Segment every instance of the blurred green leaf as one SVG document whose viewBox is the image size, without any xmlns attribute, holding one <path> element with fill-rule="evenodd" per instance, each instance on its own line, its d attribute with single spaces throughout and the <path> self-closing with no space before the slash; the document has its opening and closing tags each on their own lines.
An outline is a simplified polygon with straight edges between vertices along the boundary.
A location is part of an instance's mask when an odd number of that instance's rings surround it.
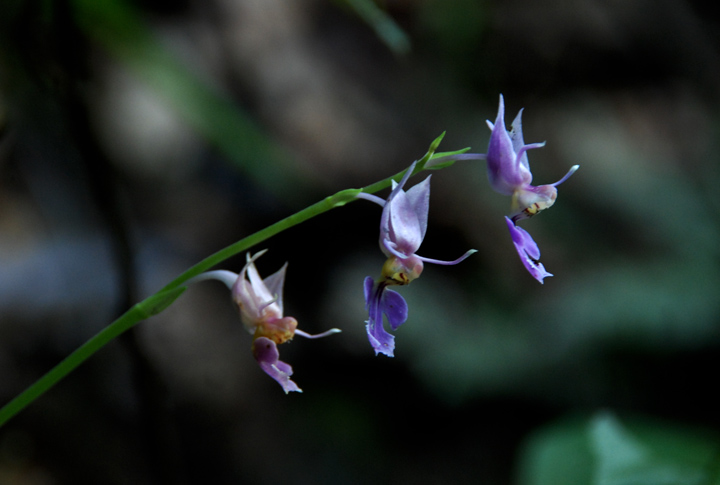
<svg viewBox="0 0 720 485">
<path fill-rule="evenodd" d="M 682 452 L 685 447 L 697 448 L 698 444 L 693 442 L 689 436 L 677 435 L 669 435 L 658 439 L 654 444 L 666 450 L 664 456 L 654 453 L 625 429 L 615 417 L 608 413 L 602 413 L 591 420 L 589 432 L 592 450 L 596 459 L 593 485 L 699 485 L 707 482 L 707 473 L 700 464 Z M 648 442 L 649 436 L 645 435 L 645 441 Z M 708 454 L 699 449 L 700 454 Z"/>
<path fill-rule="evenodd" d="M 629 470 L 645 464 L 648 460 L 649 453 L 625 431 L 615 417 L 609 414 L 601 414 L 594 418 L 590 425 L 591 447 L 597 460 L 595 482 L 600 483 L 614 483 L 613 477 L 617 475 L 622 476 Z"/>
<path fill-rule="evenodd" d="M 516 481 L 518 485 L 583 485 L 590 484 L 592 479 L 592 457 L 586 437 L 586 420 L 571 419 L 545 427 L 536 432 L 525 442 L 519 458 Z"/>
<path fill-rule="evenodd" d="M 244 113 L 227 95 L 203 82 L 170 52 L 164 46 L 145 23 L 139 12 L 121 0 L 74 0 L 77 21 L 84 31 L 147 83 L 175 109 L 187 123 L 268 191 L 281 195 L 286 199 L 298 193 L 304 184 L 298 184 L 298 171 L 289 161 L 293 158 L 272 141 L 249 116 Z"/>
<path fill-rule="evenodd" d="M 381 9 L 371 0 L 344 0 L 367 24 L 371 26 L 378 36 L 390 49 L 395 55 L 404 55 L 410 52 L 411 48 L 411 43 L 409 37 L 402 29 L 386 12 Z"/>
<path fill-rule="evenodd" d="M 526 442 L 519 461 L 518 485 L 698 485 L 710 483 L 720 445 L 716 437 L 710 437 L 686 430 L 639 420 L 627 420 L 627 425 L 622 424 L 613 414 L 602 412 L 587 420 L 572 419 L 551 425 L 539 431 Z"/>
</svg>

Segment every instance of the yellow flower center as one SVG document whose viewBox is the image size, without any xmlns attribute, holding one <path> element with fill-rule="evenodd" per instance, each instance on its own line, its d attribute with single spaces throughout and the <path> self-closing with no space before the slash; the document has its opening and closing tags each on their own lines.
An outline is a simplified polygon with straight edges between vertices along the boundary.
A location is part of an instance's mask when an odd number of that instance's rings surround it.
<svg viewBox="0 0 720 485">
<path fill-rule="evenodd" d="M 406 261 L 413 262 L 415 263 L 412 268 L 408 268 L 405 262 L 394 256 L 390 256 L 383 265 L 381 274 L 383 278 L 388 285 L 406 285 L 419 276 L 424 268 L 421 260 L 413 258 Z"/>
<path fill-rule="evenodd" d="M 545 186 L 540 186 L 539 189 L 544 189 L 537 192 L 519 189 L 513 193 L 511 203 L 511 210 L 516 213 L 523 213 L 526 219 L 536 215 L 540 212 L 551 207 L 555 202 L 557 194 L 557 190 L 553 186 L 547 185 Z"/>
<path fill-rule="evenodd" d="M 257 339 L 259 337 L 265 337 L 271 340 L 277 344 L 281 344 L 292 339 L 298 324 L 296 320 L 292 317 L 285 317 L 281 318 L 271 318 L 266 321 L 261 322 L 255 329 L 253 340 Z"/>
</svg>

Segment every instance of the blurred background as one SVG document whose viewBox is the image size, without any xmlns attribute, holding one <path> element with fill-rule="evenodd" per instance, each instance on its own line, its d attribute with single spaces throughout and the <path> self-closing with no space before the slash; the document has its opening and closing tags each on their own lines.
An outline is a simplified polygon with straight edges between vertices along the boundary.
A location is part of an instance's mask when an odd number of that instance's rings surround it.
<svg viewBox="0 0 720 485">
<path fill-rule="evenodd" d="M 675 0 L 505 0 L 263 0 L 3 0 L 0 27 L 0 404 L 6 403 L 131 306 L 204 257 L 340 189 L 367 185 L 404 169 L 446 130 L 440 150 L 485 151 L 500 92 L 505 96 L 508 122 L 523 107 L 525 141 L 548 143 L 529 154 L 536 184 L 553 183 L 576 163 L 582 168 L 561 187 L 554 208 L 521 224 L 539 243 L 545 268 L 555 275 L 540 286 L 522 267 L 504 224 L 510 201 L 489 188 L 483 162 L 460 162 L 433 175 L 429 229 L 419 255 L 450 261 L 472 247 L 479 252 L 459 266 L 427 266 L 421 279 L 400 291 L 410 304 L 409 321 L 396 332 L 396 358 L 375 357 L 364 331 L 363 277 L 378 277 L 384 258 L 377 246 L 380 208 L 363 200 L 334 210 L 267 241 L 257 268 L 266 276 L 289 260 L 284 307 L 308 333 L 339 326 L 344 333 L 317 341 L 298 339 L 279 348 L 304 393 L 288 395 L 254 363 L 247 335 L 223 285 L 209 282 L 191 287 L 174 305 L 113 342 L 0 429 L 0 484 L 465 484 L 720 484 L 719 404 L 716 392 L 720 345 L 719 197 L 720 24 L 706 3 Z M 226 262 L 221 269 L 241 270 L 243 254 Z"/>
</svg>

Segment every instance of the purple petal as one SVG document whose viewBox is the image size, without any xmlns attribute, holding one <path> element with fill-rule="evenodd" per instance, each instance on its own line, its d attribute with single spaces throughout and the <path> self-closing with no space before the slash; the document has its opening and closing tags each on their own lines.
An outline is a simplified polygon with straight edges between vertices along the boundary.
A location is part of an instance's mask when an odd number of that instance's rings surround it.
<svg viewBox="0 0 720 485">
<path fill-rule="evenodd" d="M 246 319 L 242 322 L 249 328 L 257 325 L 257 321 L 262 318 L 263 310 L 272 305 L 276 315 L 282 315 L 282 283 L 284 279 L 285 266 L 270 277 L 271 282 L 275 288 L 280 290 L 274 294 L 270 291 L 256 269 L 254 262 L 267 251 L 263 250 L 252 256 L 247 252 L 246 257 L 246 264 L 240 273 L 236 282 L 231 291 L 233 299 L 241 309 L 241 315 Z"/>
<path fill-rule="evenodd" d="M 370 201 L 379 205 L 383 208 L 386 202 L 385 199 L 383 199 L 379 197 L 372 194 L 361 192 L 356 195 L 356 198 L 363 199 Z"/>
<path fill-rule="evenodd" d="M 367 321 L 366 328 L 370 342 L 376 354 L 382 353 L 389 357 L 394 357 L 394 336 L 385 331 L 382 324 L 378 325 L 371 319 Z"/>
<path fill-rule="evenodd" d="M 260 312 L 260 305 L 262 302 L 258 299 L 250 282 L 244 278 L 244 273 L 241 273 L 234 286 L 231 293 L 234 300 L 238 305 L 242 311 L 252 322 L 242 322 L 249 325 L 251 325 L 261 317 Z"/>
<path fill-rule="evenodd" d="M 579 165 L 573 165 L 569 170 L 561 179 L 550 185 L 556 186 L 563 183 L 564 182 L 579 168 Z"/>
<path fill-rule="evenodd" d="M 430 175 L 425 180 L 415 185 L 406 192 L 406 196 L 416 215 L 420 228 L 420 240 L 424 239 L 427 229 L 427 225 L 429 208 L 430 186 Z"/>
<path fill-rule="evenodd" d="M 394 344 L 394 337 L 385 330 L 383 324 L 383 312 L 381 308 L 381 300 L 383 293 L 384 285 L 374 284 L 372 278 L 367 277 L 364 282 L 365 296 L 369 317 L 366 323 L 366 329 L 370 343 L 377 354 L 382 353 L 393 358 Z"/>
<path fill-rule="evenodd" d="M 371 299 L 373 294 L 373 288 L 374 282 L 373 277 L 367 276 L 364 281 L 364 292 L 366 304 L 366 309 L 369 308 Z"/>
<path fill-rule="evenodd" d="M 513 121 L 511 125 L 512 128 L 509 134 L 511 139 L 513 148 L 516 153 L 519 153 L 520 149 L 525 145 L 522 132 L 522 115 L 523 109 L 520 109 L 516 117 Z M 529 163 L 528 165 L 527 155 L 523 155 L 522 163 L 529 171 Z"/>
<path fill-rule="evenodd" d="M 262 305 L 273 299 L 274 296 L 268 289 L 253 262 L 266 251 L 261 251 L 251 258 L 249 253 L 247 253 L 247 263 L 244 269 L 247 273 L 248 278 L 252 287 L 255 297 L 257 305 Z"/>
<path fill-rule="evenodd" d="M 467 251 L 467 252 L 457 259 L 453 261 L 448 261 L 440 260 L 418 256 L 416 255 L 417 258 L 424 262 L 441 265 L 454 265 L 458 264 L 466 259 L 471 255 L 478 251 L 473 249 L 472 249 Z"/>
<path fill-rule="evenodd" d="M 383 253 L 389 256 L 393 255 L 403 260 L 410 258 L 412 255 L 412 253 L 408 254 L 402 252 L 397 249 L 397 244 L 388 238 L 381 239 L 381 250 L 383 250 Z"/>
<path fill-rule="evenodd" d="M 392 183 L 392 190 L 387 200 L 389 201 L 393 199 L 396 194 L 400 192 L 411 175 L 417 163 L 416 159 L 407 170 L 401 179 L 402 180 L 398 183 L 393 180 Z"/>
<path fill-rule="evenodd" d="M 279 360 L 279 354 L 275 342 L 265 337 L 258 337 L 253 344 L 253 353 L 255 358 L 263 371 L 278 382 L 283 388 L 286 394 L 292 391 L 299 392 L 303 391 L 289 377 L 294 373 L 290 365 Z"/>
<path fill-rule="evenodd" d="M 545 147 L 545 142 L 539 142 L 520 146 L 516 151 L 516 159 L 515 166 L 519 177 L 521 177 L 523 185 L 529 185 L 532 181 L 532 173 L 530 172 L 529 163 L 527 155 L 527 150 Z"/>
<path fill-rule="evenodd" d="M 288 263 L 285 263 L 280 270 L 265 278 L 263 281 L 270 294 L 277 298 L 277 303 L 280 309 L 280 313 L 283 314 L 283 289 L 285 276 Z"/>
<path fill-rule="evenodd" d="M 383 240 L 388 239 L 397 244 L 399 250 L 403 251 L 412 248 L 407 254 L 412 254 L 417 249 L 425 236 L 413 206 L 412 200 L 408 200 L 407 195 L 402 189 L 415 168 L 417 159 L 408 168 L 399 183 L 392 181 L 392 190 L 385 203 L 380 220 L 380 249 L 387 255 L 383 247 Z"/>
<path fill-rule="evenodd" d="M 401 191 L 397 193 L 393 199 L 387 203 L 384 209 L 388 214 L 389 224 L 388 228 L 389 232 L 388 236 L 391 241 L 395 243 L 398 250 L 407 254 L 413 254 L 419 247 L 422 242 L 424 236 L 420 222 L 412 204 L 406 193 Z"/>
<path fill-rule="evenodd" d="M 492 129 L 487 154 L 487 167 L 489 180 L 493 189 L 505 195 L 512 195 L 514 183 L 509 185 L 506 179 L 512 175 L 511 171 L 515 163 L 516 155 L 509 135 L 505 128 L 504 115 L 504 101 L 501 94 L 497 117 Z"/>
<path fill-rule="evenodd" d="M 380 304 L 382 312 L 386 315 L 389 323 L 394 331 L 395 330 L 408 319 L 408 307 L 406 302 L 400 294 L 392 290 L 386 289 L 381 296 Z"/>
<path fill-rule="evenodd" d="M 492 129 L 487 155 L 487 166 L 489 181 L 494 190 L 504 195 L 512 195 L 515 189 L 522 185 L 531 183 L 532 176 L 527 165 L 527 158 L 523 151 L 518 158 L 518 151 L 522 146 L 522 139 L 521 126 L 518 127 L 518 133 L 509 133 L 506 129 L 504 119 L 504 98 L 500 95 L 498 114 Z M 520 123 L 520 114 L 513 123 Z"/>
<path fill-rule="evenodd" d="M 554 276 L 545 270 L 544 266 L 539 262 L 540 254 L 539 248 L 528 232 L 514 224 L 510 218 L 506 217 L 506 222 L 510 231 L 513 242 L 523 264 L 529 273 L 542 284 L 545 277 Z"/>
<path fill-rule="evenodd" d="M 532 238 L 527 231 L 515 225 L 513 221 L 510 218 L 506 217 L 506 222 L 510 231 L 513 242 L 516 246 L 521 247 L 527 255 L 536 260 L 540 258 L 540 252 L 536 243 Z"/>
</svg>

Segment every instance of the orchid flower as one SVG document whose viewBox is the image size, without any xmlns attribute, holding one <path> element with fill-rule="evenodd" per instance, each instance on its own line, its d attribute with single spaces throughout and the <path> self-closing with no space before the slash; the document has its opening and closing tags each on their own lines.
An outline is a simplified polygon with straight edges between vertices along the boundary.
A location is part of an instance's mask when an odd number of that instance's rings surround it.
<svg viewBox="0 0 720 485">
<path fill-rule="evenodd" d="M 264 279 L 260 277 L 254 263 L 267 250 L 263 250 L 252 256 L 247 252 L 245 265 L 239 274 L 224 270 L 219 270 L 202 273 L 187 282 L 191 283 L 214 278 L 224 283 L 231 291 L 232 299 L 238 307 L 241 321 L 246 329 L 253 335 L 252 352 L 261 369 L 280 384 L 286 393 L 292 391 L 303 392 L 291 378 L 293 371 L 291 366 L 279 360 L 278 345 L 291 340 L 296 335 L 308 338 L 319 338 L 341 331 L 335 328 L 313 336 L 296 328 L 298 324 L 295 318 L 283 315 L 283 289 L 287 263 L 278 271 Z"/>
<path fill-rule="evenodd" d="M 395 330 L 407 320 L 408 312 L 407 304 L 400 294 L 387 288 L 396 285 L 406 285 L 421 275 L 424 263 L 430 263 L 444 265 L 456 265 L 476 251 L 471 249 L 455 261 L 444 261 L 422 257 L 416 254 L 426 234 L 429 206 L 430 184 L 430 176 L 406 192 L 402 189 L 418 163 L 414 161 L 399 183 L 393 181 L 391 192 L 386 200 L 368 193 L 359 193 L 357 197 L 374 202 L 383 207 L 381 218 L 379 243 L 381 251 L 388 257 L 382 268 L 381 278 L 375 282 L 369 275 L 364 281 L 364 290 L 366 305 L 369 315 L 366 325 L 369 340 L 377 355 L 380 352 L 392 358 L 394 351 L 394 337 L 383 328 L 383 314 L 387 317 L 390 327 Z"/>
<path fill-rule="evenodd" d="M 512 197 L 511 207 L 513 214 L 507 219 L 513 242 L 524 265 L 531 275 L 541 283 L 545 277 L 551 276 L 539 262 L 540 253 L 537 245 L 527 231 L 516 226 L 519 220 L 529 218 L 552 206 L 557 198 L 557 186 L 567 180 L 580 166 L 575 165 L 558 181 L 552 184 L 537 186 L 531 185 L 532 179 L 527 154 L 527 150 L 543 147 L 546 142 L 529 144 L 524 143 L 521 118 L 523 109 L 521 109 L 512 123 L 512 129 L 508 132 L 505 127 L 504 114 L 504 98 L 500 95 L 498 113 L 494 124 L 487 120 L 491 133 L 486 160 L 489 180 L 493 190 Z"/>
</svg>

